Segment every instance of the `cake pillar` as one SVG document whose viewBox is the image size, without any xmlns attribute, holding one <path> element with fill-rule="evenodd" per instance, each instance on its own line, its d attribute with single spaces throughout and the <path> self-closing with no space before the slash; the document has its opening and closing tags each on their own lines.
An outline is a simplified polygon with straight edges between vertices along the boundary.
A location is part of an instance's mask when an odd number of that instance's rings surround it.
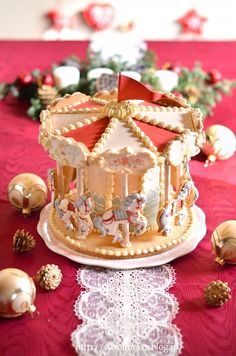
<svg viewBox="0 0 236 356">
<path fill-rule="evenodd" d="M 83 193 L 84 191 L 83 176 L 83 169 L 79 167 L 77 167 L 76 170 L 76 186 L 77 196 L 78 200 L 79 198 Z"/>
<path fill-rule="evenodd" d="M 59 195 L 60 199 L 64 199 L 65 194 L 64 191 L 64 179 L 63 166 L 61 165 L 57 162 L 57 170 L 58 180 Z"/>
<path fill-rule="evenodd" d="M 129 238 L 130 233 L 129 232 L 129 222 L 127 222 L 122 225 L 123 239 L 121 243 L 122 248 L 123 247 L 127 247 L 131 245 Z M 121 176 L 122 182 L 122 198 L 124 199 L 128 194 L 128 175 L 127 173 L 123 173 Z"/>
<path fill-rule="evenodd" d="M 168 164 L 166 164 L 165 167 L 165 200 L 166 202 L 169 201 L 171 193 L 171 166 Z"/>
</svg>

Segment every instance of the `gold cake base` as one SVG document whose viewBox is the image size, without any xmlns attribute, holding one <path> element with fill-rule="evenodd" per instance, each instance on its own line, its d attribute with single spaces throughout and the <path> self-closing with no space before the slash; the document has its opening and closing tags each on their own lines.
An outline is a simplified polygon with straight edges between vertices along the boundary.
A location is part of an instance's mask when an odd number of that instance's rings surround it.
<svg viewBox="0 0 236 356">
<path fill-rule="evenodd" d="M 62 221 L 58 217 L 56 211 L 51 207 L 49 215 L 49 229 L 55 238 L 57 239 L 66 246 L 75 251 L 88 255 L 108 259 L 125 259 L 145 257 L 159 254 L 174 248 L 178 245 L 182 243 L 192 234 L 194 226 L 196 225 L 196 217 L 193 209 L 188 209 L 188 214 L 183 225 L 181 226 L 174 226 L 172 234 L 169 236 L 165 236 L 155 230 L 151 230 L 139 236 L 130 236 L 131 247 L 121 247 L 119 242 L 115 243 L 112 243 L 113 236 L 107 236 L 103 237 L 98 233 L 94 232 L 92 233 L 84 239 L 80 239 L 76 238 L 73 232 L 66 230 Z"/>
</svg>

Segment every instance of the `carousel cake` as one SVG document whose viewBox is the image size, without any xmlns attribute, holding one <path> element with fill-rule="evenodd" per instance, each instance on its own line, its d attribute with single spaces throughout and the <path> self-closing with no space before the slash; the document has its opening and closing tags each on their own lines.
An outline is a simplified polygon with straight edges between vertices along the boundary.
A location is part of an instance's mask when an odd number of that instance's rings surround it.
<svg viewBox="0 0 236 356">
<path fill-rule="evenodd" d="M 50 157 L 56 161 L 56 167 L 49 170 L 48 175 L 51 192 L 51 205 L 48 223 L 50 234 L 72 249 L 84 254 L 105 258 L 137 258 L 161 253 L 180 244 L 190 236 L 196 224 L 196 219 L 193 207 L 198 196 L 198 192 L 190 175 L 188 163 L 192 156 L 197 154 L 204 141 L 202 119 L 200 111 L 189 106 L 186 101 L 168 93 L 152 92 L 141 83 L 120 75 L 118 90 L 98 92 L 92 98 L 79 92 L 57 99 L 45 110 L 41 112 L 40 142 L 49 153 Z"/>
</svg>

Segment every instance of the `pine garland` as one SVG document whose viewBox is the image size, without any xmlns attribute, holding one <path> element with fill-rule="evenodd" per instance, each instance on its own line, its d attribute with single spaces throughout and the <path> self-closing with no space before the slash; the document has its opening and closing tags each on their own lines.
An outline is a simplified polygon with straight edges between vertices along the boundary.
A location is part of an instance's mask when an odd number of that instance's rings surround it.
<svg viewBox="0 0 236 356">
<path fill-rule="evenodd" d="M 156 66 L 157 59 L 154 53 L 150 51 L 142 51 L 141 57 L 136 63 L 131 65 L 125 61 L 118 55 L 107 61 L 102 60 L 101 52 L 94 53 L 88 49 L 86 61 L 82 61 L 79 57 L 73 55 L 65 59 L 61 62 L 57 64 L 53 64 L 51 70 L 45 70 L 35 69 L 25 77 L 18 76 L 12 83 L 0 83 L 0 100 L 10 95 L 14 96 L 20 100 L 26 100 L 30 103 L 27 113 L 33 120 L 38 120 L 40 112 L 48 103 L 42 95 L 40 96 L 40 89 L 44 83 L 42 81 L 46 74 L 53 79 L 52 71 L 56 67 L 62 65 L 72 65 L 80 69 L 80 80 L 78 85 L 71 85 L 59 91 L 52 85 L 58 97 L 79 91 L 92 96 L 96 91 L 96 80 L 87 80 L 87 75 L 88 71 L 94 68 L 103 67 L 110 68 L 116 73 L 126 70 L 138 71 L 141 75 L 141 81 L 148 84 L 155 90 L 160 90 L 160 84 L 158 79 L 155 74 L 158 69 L 164 68 Z M 222 98 L 223 94 L 229 95 L 234 87 L 236 87 L 236 80 L 224 80 L 220 77 L 215 80 L 214 76 L 214 72 L 207 72 L 202 69 L 201 64 L 197 63 L 193 69 L 182 67 L 179 68 L 179 80 L 178 85 L 173 91 L 175 94 L 180 95 L 187 99 L 192 106 L 200 108 L 203 114 L 204 118 L 213 114 L 213 108 Z M 51 97 L 53 101 L 53 95 Z"/>
</svg>

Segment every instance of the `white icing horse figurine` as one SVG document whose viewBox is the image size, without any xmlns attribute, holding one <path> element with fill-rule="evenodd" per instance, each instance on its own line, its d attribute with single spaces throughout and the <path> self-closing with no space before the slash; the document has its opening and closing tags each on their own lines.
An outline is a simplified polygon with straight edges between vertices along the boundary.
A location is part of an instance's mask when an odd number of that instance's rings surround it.
<svg viewBox="0 0 236 356">
<path fill-rule="evenodd" d="M 94 204 L 92 196 L 87 194 L 88 195 L 84 194 L 79 199 L 75 201 L 74 205 L 76 209 L 75 216 L 75 217 L 77 228 L 78 237 L 81 238 L 85 239 L 87 235 L 91 232 L 93 228 L 93 224 L 90 215 L 92 213 L 94 206 Z"/>
<path fill-rule="evenodd" d="M 159 221 L 161 229 L 160 231 L 164 233 L 164 235 L 168 236 L 169 235 L 172 233 L 172 224 L 174 212 L 174 202 L 173 200 L 169 202 L 168 202 L 166 206 L 161 213 L 159 219 Z"/>
<path fill-rule="evenodd" d="M 61 201 L 58 199 L 56 199 L 54 204 L 55 206 L 55 208 L 59 217 L 64 223 L 66 229 L 69 230 L 74 230 L 74 226 L 72 222 L 73 216 L 74 218 L 74 212 L 68 208 L 70 203 L 68 199 L 62 199 Z"/>
<path fill-rule="evenodd" d="M 199 195 L 198 191 L 195 186 L 193 182 L 194 181 L 189 180 L 188 181 L 184 183 L 177 197 L 177 206 L 180 205 L 180 208 L 176 215 L 177 215 L 176 223 L 180 226 L 182 225 L 187 215 L 187 211 L 186 204 L 188 207 L 192 207 Z"/>
<path fill-rule="evenodd" d="M 135 225 L 135 235 L 140 235 L 146 231 L 147 225 L 147 219 L 139 211 L 143 209 L 145 202 L 145 198 L 138 193 L 134 193 L 127 196 L 123 201 L 122 208 L 115 210 L 110 209 L 104 212 L 103 216 L 98 216 L 93 219 L 94 226 L 102 233 L 102 236 L 110 235 L 114 235 L 113 242 L 122 241 L 123 239 L 122 233 L 119 229 L 119 225 L 125 224 L 129 223 Z"/>
</svg>

